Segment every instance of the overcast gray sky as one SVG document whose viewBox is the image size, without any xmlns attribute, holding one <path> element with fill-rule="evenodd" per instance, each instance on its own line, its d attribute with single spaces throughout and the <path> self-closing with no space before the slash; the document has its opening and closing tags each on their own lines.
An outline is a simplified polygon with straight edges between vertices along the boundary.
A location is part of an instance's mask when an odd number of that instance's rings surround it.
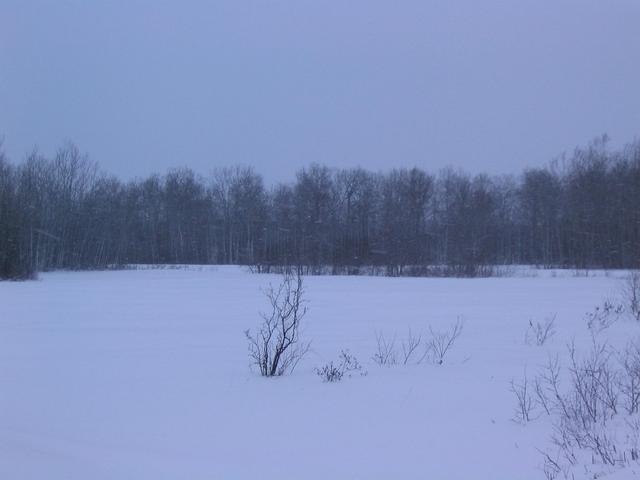
<svg viewBox="0 0 640 480">
<path fill-rule="evenodd" d="M 211 1 L 111 0 L 0 0 L 0 129 L 6 152 L 16 161 L 35 145 L 49 155 L 65 138 L 74 141 L 107 171 L 129 178 L 185 164 L 204 174 L 216 166 L 238 163 L 254 165 L 270 181 L 290 179 L 296 169 L 315 161 L 335 166 L 363 166 L 374 170 L 416 165 L 434 171 L 448 165 L 474 171 L 517 173 L 524 167 L 544 164 L 556 155 L 607 131 L 617 145 L 640 136 L 640 0 L 406 0 L 332 0 Z"/>
</svg>

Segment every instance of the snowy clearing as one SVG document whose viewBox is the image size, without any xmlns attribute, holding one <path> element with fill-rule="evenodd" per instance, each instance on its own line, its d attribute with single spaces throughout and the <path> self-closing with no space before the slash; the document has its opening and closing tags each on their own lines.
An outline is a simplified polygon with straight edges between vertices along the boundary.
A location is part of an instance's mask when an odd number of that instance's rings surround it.
<svg viewBox="0 0 640 480">
<path fill-rule="evenodd" d="M 262 289 L 280 279 L 274 275 L 254 275 L 235 267 L 42 274 L 38 282 L 0 283 L 0 479 L 287 479 L 544 479 L 540 449 L 550 448 L 551 421 L 544 415 L 525 425 L 513 421 L 515 400 L 508 383 L 521 378 L 525 367 L 532 376 L 552 353 L 567 358 L 567 341 L 588 346 L 591 340 L 584 315 L 607 298 L 616 298 L 622 274 L 577 276 L 569 272 L 548 272 L 517 278 L 452 279 L 349 277 L 304 277 L 310 311 L 304 321 L 304 336 L 312 342 L 311 350 L 292 375 L 268 380 L 249 370 L 245 331 L 259 325 L 258 312 L 268 308 Z M 414 333 L 446 328 L 462 316 L 465 329 L 443 363 L 379 367 L 372 361 L 378 332 L 401 341 L 410 327 Z M 313 369 L 337 358 L 342 348 L 351 351 L 369 373 L 336 383 L 323 383 Z M 530 320 L 541 322 L 555 313 L 555 335 L 541 346 L 524 342 Z M 624 318 L 605 331 L 610 344 L 622 345 L 640 334 L 640 325 Z M 606 478 L 630 478 L 638 469 L 631 466 Z M 575 469 L 576 479 L 607 469 Z"/>
</svg>

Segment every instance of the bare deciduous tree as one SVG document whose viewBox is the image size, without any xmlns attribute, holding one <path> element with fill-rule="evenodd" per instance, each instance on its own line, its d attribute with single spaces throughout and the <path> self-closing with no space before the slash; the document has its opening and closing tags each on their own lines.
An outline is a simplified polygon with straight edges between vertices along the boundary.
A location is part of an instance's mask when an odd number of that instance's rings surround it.
<svg viewBox="0 0 640 480">
<path fill-rule="evenodd" d="M 298 363 L 309 350 L 310 342 L 306 342 L 301 339 L 301 322 L 307 311 L 303 296 L 304 292 L 303 281 L 301 275 L 285 274 L 281 283 L 277 288 L 270 286 L 265 293 L 268 299 L 271 308 L 271 312 L 261 314 L 263 321 L 257 334 L 253 335 L 249 330 L 244 332 L 249 342 L 249 352 L 252 364 L 258 367 L 261 375 L 269 377 L 282 375 L 293 371 Z"/>
<path fill-rule="evenodd" d="M 0 152 L 0 278 L 30 278 L 33 270 L 109 268 L 131 264 L 235 264 L 256 265 L 255 271 L 272 272 L 297 268 L 300 272 L 432 276 L 488 276 L 500 272 L 493 266 L 523 264 L 580 268 L 640 268 L 640 209 L 628 205 L 640 205 L 640 139 L 615 153 L 605 148 L 606 137 L 586 147 L 577 149 L 561 173 L 554 166 L 526 171 L 519 179 L 483 175 L 472 176 L 448 169 L 435 176 L 416 168 L 374 173 L 360 169 L 342 170 L 313 165 L 298 172 L 294 181 L 271 189 L 265 187 L 262 177 L 250 168 L 238 167 L 216 171 L 209 182 L 187 168 L 128 182 L 100 173 L 96 164 L 69 142 L 48 158 L 34 150 L 23 163 L 14 165 Z M 637 273 L 633 300 L 624 305 L 639 320 Z"/>
</svg>

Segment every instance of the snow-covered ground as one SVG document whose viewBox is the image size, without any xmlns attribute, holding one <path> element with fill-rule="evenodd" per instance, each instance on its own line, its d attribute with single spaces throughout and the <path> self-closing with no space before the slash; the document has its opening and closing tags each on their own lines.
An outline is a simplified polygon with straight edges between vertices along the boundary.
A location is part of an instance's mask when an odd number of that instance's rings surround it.
<svg viewBox="0 0 640 480">
<path fill-rule="evenodd" d="M 620 281 L 616 275 L 575 276 L 570 272 L 547 272 L 517 278 L 449 279 L 353 277 L 305 277 L 309 309 L 303 331 L 313 348 L 291 376 L 265 380 L 250 370 L 244 331 L 259 324 L 258 312 L 267 308 L 262 289 L 279 277 L 251 274 L 237 267 L 42 274 L 37 282 L 0 283 L 0 478 L 9 480 L 191 479 L 543 479 L 541 449 L 548 448 L 552 425 L 546 416 L 522 426 L 512 420 L 515 404 L 509 381 L 536 370 L 554 351 L 566 357 L 566 343 L 574 337 L 577 345 L 590 343 L 584 316 L 606 297 L 615 297 Z M 463 317 L 464 331 L 443 365 L 424 364 L 380 368 L 371 359 L 376 347 L 376 331 L 402 339 L 409 327 L 415 332 L 444 328 Z M 349 349 L 368 370 L 368 376 L 356 376 L 338 383 L 323 383 L 313 369 L 337 357 L 341 349 Z M 529 320 L 541 320 L 555 313 L 557 334 L 543 347 L 524 344 Z M 611 343 L 624 342 L 640 334 L 640 326 L 624 319 L 607 331 Z M 628 478 L 635 473 L 630 467 L 610 478 Z"/>
</svg>

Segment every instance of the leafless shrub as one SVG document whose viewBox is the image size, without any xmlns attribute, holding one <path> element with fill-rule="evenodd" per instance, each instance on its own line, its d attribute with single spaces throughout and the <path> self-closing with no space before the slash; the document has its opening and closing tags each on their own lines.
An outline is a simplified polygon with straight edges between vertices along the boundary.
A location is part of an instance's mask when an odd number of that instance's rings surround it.
<svg viewBox="0 0 640 480">
<path fill-rule="evenodd" d="M 616 445 L 617 440 L 613 431 L 606 428 L 605 424 L 599 423 L 592 425 L 590 429 L 585 429 L 585 434 L 582 440 L 584 446 L 599 458 L 602 463 L 606 465 L 613 466 L 618 463 L 623 464 L 624 452 L 619 452 Z"/>
<path fill-rule="evenodd" d="M 586 314 L 587 327 L 594 333 L 599 333 L 609 328 L 620 319 L 624 312 L 624 306 L 620 304 L 615 304 L 609 300 L 605 300 L 601 306 L 596 306 L 593 311 Z"/>
<path fill-rule="evenodd" d="M 618 412 L 619 392 L 618 387 L 618 373 L 611 362 L 612 352 L 605 343 L 599 342 L 593 336 L 593 343 L 590 351 L 584 356 L 579 356 L 573 343 L 569 345 L 569 353 L 570 363 L 568 368 L 569 388 L 565 395 L 560 394 L 556 384 L 557 400 L 559 416 L 556 421 L 553 441 L 560 449 L 565 457 L 572 465 L 577 461 L 576 449 L 588 450 L 605 465 L 614 465 L 620 462 L 623 449 L 618 446 L 614 435 L 608 425 L 611 420 Z"/>
<path fill-rule="evenodd" d="M 302 277 L 298 274 L 285 274 L 281 283 L 276 289 L 272 285 L 264 292 L 270 303 L 271 312 L 261 314 L 263 321 L 257 334 L 253 335 L 249 330 L 245 330 L 245 335 L 249 342 L 249 354 L 253 365 L 258 367 L 261 375 L 269 377 L 282 375 L 293 371 L 300 360 L 309 350 L 310 343 L 302 341 L 300 329 L 301 323 L 307 311 L 303 298 L 304 292 Z"/>
<path fill-rule="evenodd" d="M 536 376 L 534 380 L 534 391 L 536 396 L 537 402 L 544 410 L 547 415 L 551 415 L 551 405 L 550 400 L 547 394 L 546 388 L 542 380 L 539 376 Z"/>
<path fill-rule="evenodd" d="M 551 456 L 548 452 L 537 450 L 543 455 L 544 461 L 542 468 L 544 476 L 546 480 L 555 480 L 561 472 L 565 473 L 565 478 L 568 478 L 568 476 L 565 469 L 562 468 L 560 459 L 556 456 L 555 458 Z"/>
<path fill-rule="evenodd" d="M 422 342 L 422 336 L 417 334 L 417 336 L 412 333 L 411 329 L 409 329 L 406 339 L 403 339 L 401 343 L 402 354 L 403 364 L 406 365 L 410 362 L 413 356 L 417 351 Z M 421 363 L 426 356 L 426 352 L 419 358 L 418 358 L 416 363 Z"/>
<path fill-rule="evenodd" d="M 633 461 L 640 461 L 640 450 L 639 446 L 640 442 L 640 419 L 636 418 L 628 419 L 626 421 L 626 425 L 629 432 L 627 442 L 629 447 L 630 459 Z"/>
<path fill-rule="evenodd" d="M 622 298 L 624 303 L 630 314 L 636 321 L 640 321 L 640 272 L 635 272 L 629 273 L 629 275 L 625 280 L 622 290 Z"/>
<path fill-rule="evenodd" d="M 558 413 L 563 414 L 567 414 L 567 407 L 560 389 L 560 380 L 561 366 L 557 355 L 549 357 L 548 361 L 543 370 L 542 374 L 535 379 L 535 390 L 539 402 L 545 410 L 547 414 Z"/>
<path fill-rule="evenodd" d="M 396 337 L 395 333 L 390 340 L 385 337 L 383 333 L 376 332 L 377 349 L 372 358 L 375 363 L 380 366 L 391 366 L 397 364 Z"/>
<path fill-rule="evenodd" d="M 463 322 L 461 318 L 458 318 L 455 324 L 453 324 L 447 331 L 435 331 L 429 326 L 430 337 L 426 347 L 433 363 L 440 365 L 444 362 L 445 357 L 461 334 L 463 329 Z"/>
<path fill-rule="evenodd" d="M 368 375 L 367 373 L 354 355 L 350 354 L 348 350 L 342 350 L 337 364 L 332 361 L 320 368 L 315 369 L 317 375 L 322 378 L 323 382 L 338 382 L 342 380 L 344 376 L 351 377 L 351 375 L 356 373 L 362 376 Z"/>
<path fill-rule="evenodd" d="M 554 479 L 561 475 L 570 479 L 570 469 L 590 456 L 591 463 L 609 466 L 624 465 L 639 459 L 638 440 L 640 436 L 640 422 L 636 417 L 640 402 L 640 344 L 633 342 L 622 352 L 617 352 L 594 334 L 591 346 L 586 352 L 578 352 L 574 343 L 568 345 L 569 363 L 563 370 L 557 357 L 550 357 L 547 364 L 533 382 L 533 395 L 529 395 L 529 384 L 526 375 L 521 383 L 512 382 L 511 389 L 516 395 L 518 407 L 516 411 L 518 420 L 524 422 L 531 418 L 531 410 L 538 404 L 553 418 L 554 431 L 551 442 L 558 448 L 558 456 L 552 456 L 547 452 L 541 452 L 544 458 L 543 472 L 546 478 Z M 623 413 L 635 416 L 626 419 L 619 416 L 624 405 Z M 566 382 L 564 390 L 560 385 L 561 377 Z M 535 403 L 530 397 L 535 396 Z"/>
<path fill-rule="evenodd" d="M 530 320 L 529 323 L 529 327 L 525 335 L 525 344 L 530 345 L 543 346 L 550 338 L 554 336 L 556 332 L 555 328 L 555 324 L 556 314 L 548 317 L 543 322 Z"/>
<path fill-rule="evenodd" d="M 525 368 L 523 379 L 517 383 L 513 378 L 510 383 L 510 390 L 515 396 L 517 401 L 514 416 L 514 420 L 523 423 L 527 423 L 532 420 L 532 414 L 535 404 L 531 391 L 530 384 Z"/>
<path fill-rule="evenodd" d="M 630 414 L 634 414 L 639 412 L 640 402 L 640 344 L 636 341 L 631 341 L 619 357 L 619 360 L 624 373 L 620 375 L 619 386 L 620 392 L 622 397 L 625 410 Z"/>
<path fill-rule="evenodd" d="M 601 419 L 605 422 L 617 413 L 618 393 L 616 387 L 616 373 L 611 364 L 610 359 L 612 354 L 605 342 L 599 342 L 593 338 L 591 350 L 584 358 L 578 359 L 574 343 L 569 345 L 570 363 L 569 370 L 572 387 L 580 413 L 586 415 L 591 422 L 597 422 Z"/>
</svg>

